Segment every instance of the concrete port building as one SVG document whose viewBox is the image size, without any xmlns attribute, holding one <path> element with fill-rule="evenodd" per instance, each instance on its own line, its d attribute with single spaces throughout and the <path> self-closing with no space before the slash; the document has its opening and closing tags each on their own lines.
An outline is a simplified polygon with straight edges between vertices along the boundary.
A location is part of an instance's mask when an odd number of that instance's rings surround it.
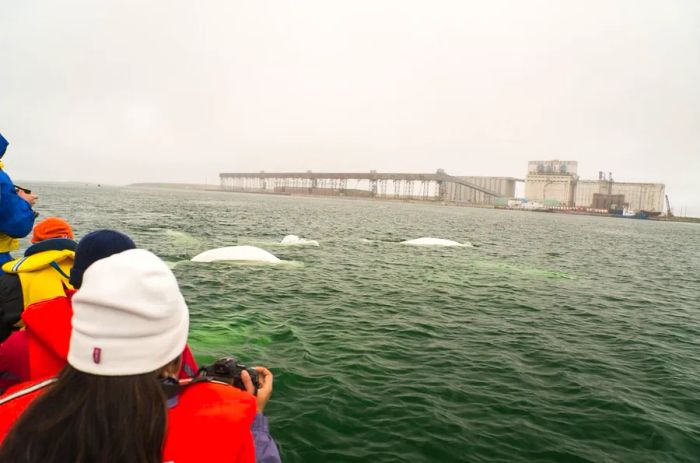
<svg viewBox="0 0 700 463">
<path fill-rule="evenodd" d="M 578 179 L 577 172 L 577 161 L 556 161 L 530 161 L 528 164 L 528 171 L 525 183 L 525 197 L 530 201 L 536 201 L 548 204 L 552 204 L 568 206 L 573 206 L 575 202 L 575 187 Z"/>
<path fill-rule="evenodd" d="M 598 180 L 580 180 L 577 174 L 578 162 L 570 161 L 549 160 L 551 161 L 529 161 L 528 166 L 528 171 L 525 183 L 525 197 L 530 201 L 537 201 L 549 206 L 583 207 L 600 209 L 619 208 L 628 208 L 638 211 L 644 211 L 656 213 L 663 212 L 665 189 L 665 184 L 657 183 L 618 182 L 612 180 L 612 175 L 606 176 L 600 171 Z"/>
</svg>

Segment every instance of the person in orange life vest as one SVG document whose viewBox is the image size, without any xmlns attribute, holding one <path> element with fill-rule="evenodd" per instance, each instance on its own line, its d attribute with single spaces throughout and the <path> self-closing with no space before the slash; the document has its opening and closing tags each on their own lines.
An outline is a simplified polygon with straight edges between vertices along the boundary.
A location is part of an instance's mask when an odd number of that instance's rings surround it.
<svg viewBox="0 0 700 463">
<path fill-rule="evenodd" d="M 250 428 L 258 406 L 253 395 L 226 384 L 201 381 L 183 387 L 173 404 L 168 404 L 159 375 L 167 373 L 184 349 L 189 325 L 189 314 L 175 277 L 164 262 L 147 250 L 133 249 L 96 261 L 84 274 L 84 283 L 73 299 L 73 323 L 67 365 L 54 383 L 43 383 L 0 397 L 0 462 L 27 463 L 89 462 L 186 463 L 202 461 L 204 451 L 213 451 L 217 462 L 255 462 L 255 451 Z M 272 386 L 271 376 L 269 381 L 263 378 L 259 399 L 269 398 Z"/>
<path fill-rule="evenodd" d="M 8 340 L 0 344 L 0 392 L 12 384 L 22 381 L 49 377 L 57 374 L 66 363 L 70 338 L 72 313 L 71 300 L 74 291 L 68 290 L 63 296 L 30 305 L 22 314 L 22 320 L 26 329 L 12 334 Z M 71 270 L 69 283 L 76 289 L 80 288 L 85 270 L 96 261 L 114 254 L 137 247 L 133 241 L 125 234 L 112 230 L 99 230 L 90 233 L 81 239 L 76 248 L 74 264 Z M 193 377 L 197 370 L 197 365 L 188 345 L 183 352 L 183 366 L 180 374 L 182 378 Z"/>
</svg>

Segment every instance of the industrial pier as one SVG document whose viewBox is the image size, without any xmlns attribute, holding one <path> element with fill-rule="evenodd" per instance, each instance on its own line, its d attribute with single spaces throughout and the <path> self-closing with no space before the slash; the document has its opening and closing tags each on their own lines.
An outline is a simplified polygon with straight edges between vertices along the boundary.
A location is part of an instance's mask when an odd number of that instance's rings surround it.
<svg viewBox="0 0 700 463">
<path fill-rule="evenodd" d="M 362 197 L 382 199 L 395 199 L 469 203 L 477 205 L 494 205 L 499 198 L 509 198 L 515 196 L 515 183 L 517 179 L 506 177 L 461 177 L 448 175 L 442 169 L 433 174 L 401 173 L 379 173 L 374 171 L 362 173 L 319 173 L 315 172 L 247 173 L 220 173 L 221 189 L 227 191 L 289 194 Z"/>
<path fill-rule="evenodd" d="M 433 174 L 409 173 L 380 173 L 375 171 L 355 173 L 307 172 L 274 172 L 223 173 L 219 174 L 221 189 L 225 191 L 302 195 L 341 196 L 383 199 L 416 200 L 479 206 L 492 206 L 527 209 L 587 212 L 603 214 L 609 211 L 636 210 L 652 216 L 664 212 L 665 186 L 660 183 L 637 183 L 613 181 L 612 174 L 606 175 L 601 171 L 597 180 L 580 179 L 577 174 L 578 165 L 576 161 L 529 161 L 526 180 L 509 177 L 453 176 L 440 169 Z M 516 199 L 516 182 L 524 182 L 525 198 Z"/>
</svg>

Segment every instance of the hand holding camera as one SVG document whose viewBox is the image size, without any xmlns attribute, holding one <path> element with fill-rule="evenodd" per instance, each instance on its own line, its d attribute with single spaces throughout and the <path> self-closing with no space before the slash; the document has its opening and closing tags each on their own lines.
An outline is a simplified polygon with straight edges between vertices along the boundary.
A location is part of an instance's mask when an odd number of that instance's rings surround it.
<svg viewBox="0 0 700 463">
<path fill-rule="evenodd" d="M 33 194 L 31 190 L 15 185 L 15 189 L 18 195 L 19 196 L 30 204 L 31 208 L 35 205 L 38 199 L 38 194 Z"/>
<path fill-rule="evenodd" d="M 247 391 L 255 395 L 257 400 L 257 409 L 258 413 L 262 413 L 271 396 L 273 387 L 273 376 L 270 370 L 264 367 L 259 366 L 255 367 L 257 383 L 255 386 L 247 370 L 242 372 L 241 375 L 242 381 Z"/>
<path fill-rule="evenodd" d="M 270 370 L 264 367 L 258 366 L 254 368 L 250 368 L 239 362 L 233 357 L 226 357 L 218 360 L 210 366 L 202 367 L 199 374 L 226 383 L 255 395 L 257 400 L 257 412 L 262 413 L 272 394 L 273 382 L 273 376 Z"/>
</svg>

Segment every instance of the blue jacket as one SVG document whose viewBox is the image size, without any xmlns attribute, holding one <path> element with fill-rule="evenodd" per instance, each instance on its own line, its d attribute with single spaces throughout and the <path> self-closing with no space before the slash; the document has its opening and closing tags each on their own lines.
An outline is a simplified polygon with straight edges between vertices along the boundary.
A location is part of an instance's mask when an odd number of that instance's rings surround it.
<svg viewBox="0 0 700 463">
<path fill-rule="evenodd" d="M 2 168 L 0 168 L 0 233 L 15 238 L 20 238 L 28 235 L 31 231 L 34 224 L 35 215 L 29 203 L 17 195 L 12 180 Z M 0 160 L 6 152 L 8 144 L 7 140 L 0 133 Z M 9 252 L 0 252 L 0 265 L 5 262 L 11 260 Z"/>
</svg>

